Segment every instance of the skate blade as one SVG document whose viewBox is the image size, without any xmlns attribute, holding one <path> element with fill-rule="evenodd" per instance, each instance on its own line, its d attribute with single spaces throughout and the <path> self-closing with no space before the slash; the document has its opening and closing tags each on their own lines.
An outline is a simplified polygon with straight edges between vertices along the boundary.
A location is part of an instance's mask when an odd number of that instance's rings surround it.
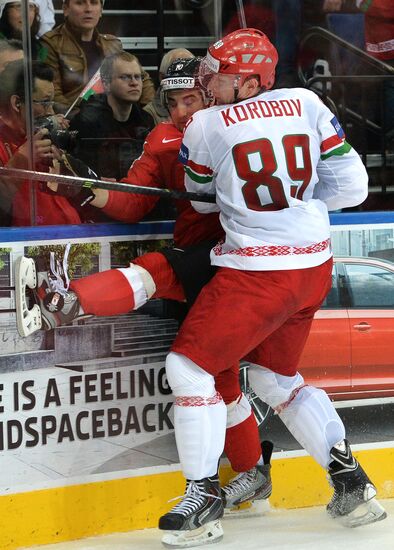
<svg viewBox="0 0 394 550">
<path fill-rule="evenodd" d="M 268 499 L 258 500 L 246 502 L 234 507 L 230 508 L 225 508 L 224 513 L 223 519 L 235 518 L 239 518 L 256 517 L 264 515 L 270 511 L 270 505 Z"/>
<path fill-rule="evenodd" d="M 35 265 L 33 259 L 22 256 L 15 261 L 15 304 L 17 328 L 20 336 L 25 337 L 40 329 L 42 325 L 41 311 L 37 303 L 30 310 L 27 304 L 26 287 L 32 289 L 36 288 L 37 281 Z"/>
<path fill-rule="evenodd" d="M 169 531 L 162 537 L 161 541 L 164 547 L 169 548 L 186 548 L 204 545 L 207 544 L 219 542 L 223 537 L 223 531 L 220 520 L 215 520 L 208 523 L 197 529 L 184 531 Z"/>
<path fill-rule="evenodd" d="M 373 498 L 365 503 L 360 505 L 352 512 L 346 516 L 343 516 L 337 519 L 346 527 L 352 528 L 377 522 L 382 520 L 386 518 L 387 514 L 385 510 L 375 498 Z"/>
</svg>

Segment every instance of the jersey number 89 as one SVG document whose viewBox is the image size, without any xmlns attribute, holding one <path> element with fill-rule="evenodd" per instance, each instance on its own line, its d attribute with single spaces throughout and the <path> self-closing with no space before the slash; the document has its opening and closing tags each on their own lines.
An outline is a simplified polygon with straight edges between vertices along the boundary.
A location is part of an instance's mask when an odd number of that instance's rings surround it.
<svg viewBox="0 0 394 550">
<path fill-rule="evenodd" d="M 249 209 L 257 211 L 266 211 L 279 210 L 289 206 L 284 187 L 281 179 L 273 175 L 277 169 L 277 163 L 272 142 L 267 138 L 261 138 L 256 140 L 237 144 L 233 149 L 233 157 L 238 177 L 245 181 L 242 191 L 245 202 Z M 312 173 L 312 168 L 309 145 L 309 135 L 287 135 L 283 137 L 282 142 L 286 160 L 288 175 L 295 184 L 290 186 L 290 196 L 302 200 L 304 192 L 311 179 Z M 257 171 L 252 170 L 249 163 L 249 156 L 256 153 L 260 155 L 262 166 L 261 170 Z M 270 195 L 272 202 L 268 204 L 262 204 L 258 191 L 261 186 L 266 187 Z M 302 154 L 302 167 L 297 165 L 296 151 L 298 147 Z"/>
</svg>

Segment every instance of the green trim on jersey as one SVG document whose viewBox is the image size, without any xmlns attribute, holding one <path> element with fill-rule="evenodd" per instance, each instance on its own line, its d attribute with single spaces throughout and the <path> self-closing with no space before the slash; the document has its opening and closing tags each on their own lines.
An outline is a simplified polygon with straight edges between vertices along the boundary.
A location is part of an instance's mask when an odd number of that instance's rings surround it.
<svg viewBox="0 0 394 550">
<path fill-rule="evenodd" d="M 367 12 L 369 8 L 370 8 L 373 1 L 374 0 L 363 0 L 359 7 L 360 11 Z"/>
<path fill-rule="evenodd" d="M 213 180 L 213 176 L 207 175 L 204 176 L 196 174 L 194 171 L 189 168 L 190 167 L 185 166 L 185 171 L 190 178 L 191 179 L 195 182 L 199 184 L 205 184 L 209 183 Z"/>
<path fill-rule="evenodd" d="M 320 160 L 325 160 L 330 157 L 333 156 L 342 156 L 347 153 L 352 149 L 351 145 L 345 141 L 341 146 L 325 154 L 322 154 L 320 158 L 322 159 Z"/>
</svg>

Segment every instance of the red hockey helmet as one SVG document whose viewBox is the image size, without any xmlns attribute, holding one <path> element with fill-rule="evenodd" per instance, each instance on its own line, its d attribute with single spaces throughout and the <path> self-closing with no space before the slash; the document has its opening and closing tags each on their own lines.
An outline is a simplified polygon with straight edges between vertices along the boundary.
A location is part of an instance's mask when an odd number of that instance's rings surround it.
<svg viewBox="0 0 394 550">
<path fill-rule="evenodd" d="M 237 30 L 227 35 L 209 47 L 205 58 L 204 58 L 200 68 L 200 73 L 203 83 L 207 75 L 215 73 L 237 75 L 244 81 L 244 77 L 251 75 L 259 75 L 260 79 L 260 85 L 266 89 L 270 89 L 273 86 L 275 78 L 275 70 L 278 59 L 278 54 L 276 49 L 262 31 L 251 28 L 246 28 Z"/>
</svg>

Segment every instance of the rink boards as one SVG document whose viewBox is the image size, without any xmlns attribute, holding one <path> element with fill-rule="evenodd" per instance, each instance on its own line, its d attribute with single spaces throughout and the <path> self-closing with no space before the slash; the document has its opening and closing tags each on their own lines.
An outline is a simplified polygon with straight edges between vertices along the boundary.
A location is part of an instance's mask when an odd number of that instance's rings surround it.
<svg viewBox="0 0 394 550">
<path fill-rule="evenodd" d="M 9 550 L 27 546 L 55 543 L 97 535 L 155 527 L 159 516 L 175 504 L 167 502 L 184 492 L 184 483 L 175 454 L 169 404 L 172 399 L 163 381 L 163 365 L 156 363 L 153 367 L 114 363 L 112 367 L 76 372 L 57 366 L 81 358 L 81 353 L 97 353 L 100 358 L 111 352 L 113 334 L 108 327 L 92 326 L 64 327 L 56 332 L 54 344 L 45 341 L 46 334 L 42 331 L 30 339 L 19 340 L 11 316 L 1 326 L 0 435 L 0 550 Z M 131 240 L 143 247 L 145 241 L 169 239 L 173 224 L 163 223 L 111 227 L 111 236 L 107 226 L 47 228 L 45 235 L 40 227 L 2 230 L 0 248 L 10 267 L 19 255 L 31 253 L 29 247 L 58 245 L 70 242 L 86 247 L 85 257 L 91 255 L 101 270 L 113 268 L 111 249 L 122 250 L 122 246 Z M 270 505 L 277 508 L 296 508 L 327 504 L 331 494 L 324 470 L 302 451 L 274 453 L 272 470 L 273 488 Z M 394 440 L 384 443 L 353 445 L 355 454 L 378 488 L 380 498 L 394 498 Z M 365 221 L 353 215 L 341 215 L 340 222 L 357 225 L 352 247 L 363 245 L 362 229 L 365 223 L 392 230 L 394 220 L 383 215 Z M 12 308 L 12 297 L 2 297 L 1 307 Z M 224 483 L 233 473 L 223 465 L 221 476 Z M 385 431 L 390 435 L 391 420 Z M 122 419 L 122 430 L 117 430 Z M 153 452 L 152 441 L 157 443 Z"/>
<path fill-rule="evenodd" d="M 164 467 L 150 468 L 141 475 L 104 480 L 98 482 L 54 487 L 49 489 L 0 496 L 0 549 L 5 550 L 30 545 L 46 544 L 117 532 L 121 532 L 157 526 L 158 517 L 173 505 L 169 500 L 183 493 L 185 483 L 177 465 L 173 465 L 169 471 L 159 471 Z M 324 471 L 304 452 L 293 451 L 286 453 L 275 453 L 272 462 L 273 493 L 269 500 L 272 507 L 283 508 L 294 508 L 321 505 L 327 503 L 331 494 Z M 379 498 L 394 498 L 394 442 L 354 446 L 355 454 L 377 486 Z M 221 481 L 226 481 L 232 474 L 228 466 L 221 468 Z"/>
</svg>

